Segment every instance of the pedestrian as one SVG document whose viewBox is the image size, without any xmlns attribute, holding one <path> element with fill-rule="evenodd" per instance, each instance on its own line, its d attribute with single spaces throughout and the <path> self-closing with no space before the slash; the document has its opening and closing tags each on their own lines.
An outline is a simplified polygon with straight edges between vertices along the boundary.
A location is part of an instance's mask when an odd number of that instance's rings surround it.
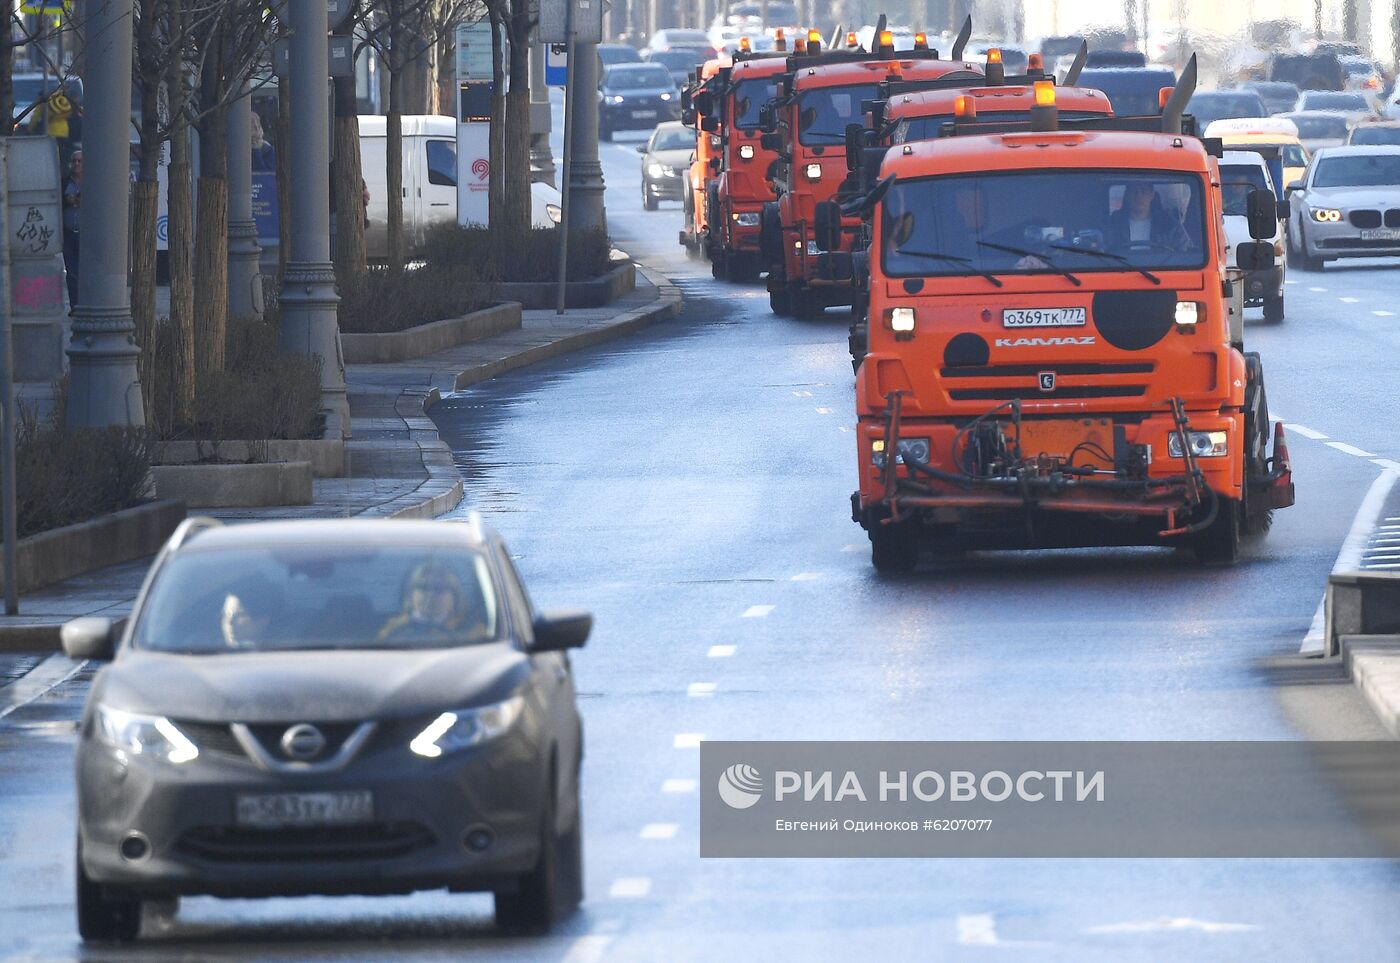
<svg viewBox="0 0 1400 963">
<path fill-rule="evenodd" d="M 250 114 L 251 120 L 252 168 L 253 172 L 275 173 L 277 166 L 275 149 L 266 139 L 263 125 L 259 114 L 254 111 Z"/>
<path fill-rule="evenodd" d="M 82 188 L 83 158 L 81 149 L 76 149 L 69 157 L 68 174 L 63 183 L 62 216 L 63 252 L 70 311 L 76 305 L 78 296 L 79 250 L 79 229 Z"/>
</svg>

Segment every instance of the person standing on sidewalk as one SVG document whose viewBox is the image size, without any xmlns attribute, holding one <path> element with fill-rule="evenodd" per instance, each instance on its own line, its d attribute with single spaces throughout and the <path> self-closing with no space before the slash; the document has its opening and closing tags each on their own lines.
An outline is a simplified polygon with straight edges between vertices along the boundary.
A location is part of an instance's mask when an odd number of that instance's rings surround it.
<svg viewBox="0 0 1400 963">
<path fill-rule="evenodd" d="M 78 294 L 79 248 L 79 228 L 82 184 L 83 159 L 81 150 L 74 150 L 69 161 L 69 172 L 63 184 L 62 218 L 63 252 L 70 308 L 76 305 Z"/>
</svg>

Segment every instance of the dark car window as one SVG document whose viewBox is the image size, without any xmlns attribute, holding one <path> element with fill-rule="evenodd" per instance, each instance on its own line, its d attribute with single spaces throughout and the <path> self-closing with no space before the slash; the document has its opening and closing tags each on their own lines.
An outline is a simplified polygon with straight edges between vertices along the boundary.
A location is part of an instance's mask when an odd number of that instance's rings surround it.
<svg viewBox="0 0 1400 963">
<path fill-rule="evenodd" d="M 1307 140 L 1316 140 L 1333 138 L 1341 139 L 1346 137 L 1348 128 L 1346 118 L 1342 116 L 1296 116 L 1290 117 L 1299 131 L 1299 138 Z"/>
<path fill-rule="evenodd" d="M 506 599 L 511 609 L 515 622 L 519 624 L 518 634 L 526 644 L 533 641 L 533 608 L 526 588 L 504 545 L 500 545 L 499 556 L 504 573 L 503 581 Z"/>
<path fill-rule="evenodd" d="M 457 162 L 454 142 L 445 140 L 428 140 L 425 145 L 429 184 L 444 186 L 457 186 Z"/>
<path fill-rule="evenodd" d="M 499 636 L 498 599 L 487 559 L 474 549 L 406 546 L 293 546 L 180 552 L 162 567 L 143 606 L 132 641 L 140 649 L 203 654 L 243 651 L 282 651 L 328 649 L 440 648 L 493 641 Z"/>
<path fill-rule="evenodd" d="M 1352 130 L 1349 143 L 1355 145 L 1400 145 L 1400 127 L 1382 126 L 1363 126 L 1356 127 Z"/>
<path fill-rule="evenodd" d="M 1400 186 L 1400 154 L 1372 154 L 1366 155 L 1327 157 L 1320 159 L 1311 186 L 1318 188 L 1384 186 Z"/>
<path fill-rule="evenodd" d="M 951 113 L 901 119 L 892 137 L 893 144 L 933 139 L 938 137 L 943 124 L 956 119 Z M 987 111 L 978 115 L 978 121 L 990 123 L 1027 123 L 1031 113 L 1027 110 Z M 1107 116 L 1103 113 L 1083 111 L 1061 110 L 1058 115 L 1060 122 L 1082 120 Z"/>
<path fill-rule="evenodd" d="M 839 87 L 819 88 L 804 92 L 799 99 L 800 141 L 803 145 L 844 144 L 846 125 L 860 122 L 863 116 L 861 109 L 862 102 L 874 97 L 878 88 L 872 84 Z"/>
<path fill-rule="evenodd" d="M 598 46 L 598 53 L 601 63 L 605 66 L 624 63 L 638 63 L 643 61 L 640 55 L 635 49 L 624 45 L 610 44 L 604 44 Z"/>
<path fill-rule="evenodd" d="M 669 89 L 674 86 L 670 73 L 662 65 L 625 65 L 609 70 L 605 76 L 603 86 L 609 90 Z"/>
<path fill-rule="evenodd" d="M 1249 192 L 1256 190 L 1271 190 L 1264 172 L 1259 166 L 1245 164 L 1227 164 L 1221 166 L 1221 186 L 1225 215 L 1248 216 L 1247 204 Z"/>
<path fill-rule="evenodd" d="M 1107 69 L 1083 71 L 1078 86 L 1102 91 L 1108 98 L 1117 116 L 1140 116 L 1159 113 L 1159 93 L 1161 88 L 1176 86 L 1176 76 L 1169 70 L 1148 68 L 1144 69 Z"/>
<path fill-rule="evenodd" d="M 658 151 L 681 150 L 694 148 L 696 140 L 694 132 L 684 128 L 666 128 L 658 127 L 648 147 L 648 151 Z"/>
<path fill-rule="evenodd" d="M 689 71 L 704 62 L 704 58 L 698 54 L 686 49 L 658 51 L 650 53 L 648 62 L 660 64 L 672 72 L 683 71 Z"/>
<path fill-rule="evenodd" d="M 1203 130 L 1213 121 L 1224 119 L 1266 117 L 1268 113 L 1260 97 L 1252 92 L 1229 93 L 1221 92 L 1209 92 L 1194 95 L 1188 103 L 1187 112 L 1195 117 L 1199 128 Z"/>
<path fill-rule="evenodd" d="M 1364 95 L 1357 93 L 1335 92 L 1307 92 L 1302 96 L 1301 107 L 1305 109 L 1348 111 L 1370 111 L 1371 107 Z"/>
</svg>

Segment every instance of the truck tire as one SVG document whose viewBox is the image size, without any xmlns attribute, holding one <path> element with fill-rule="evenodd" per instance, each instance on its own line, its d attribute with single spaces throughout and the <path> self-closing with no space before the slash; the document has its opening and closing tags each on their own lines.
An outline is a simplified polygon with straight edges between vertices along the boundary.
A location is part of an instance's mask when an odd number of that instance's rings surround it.
<svg viewBox="0 0 1400 963">
<path fill-rule="evenodd" d="M 1243 535 L 1263 534 L 1270 527 L 1272 512 L 1263 501 L 1251 496 L 1251 482 L 1267 475 L 1268 446 L 1272 425 L 1268 411 L 1261 357 L 1255 352 L 1245 353 L 1247 376 L 1244 416 L 1245 461 L 1244 468 L 1244 502 L 1242 507 Z"/>
<path fill-rule="evenodd" d="M 770 310 L 779 317 L 791 317 L 793 312 L 791 301 L 790 290 L 786 283 L 779 278 L 776 282 L 770 280 L 769 293 Z"/>
<path fill-rule="evenodd" d="M 777 203 L 768 201 L 763 207 L 760 216 L 760 249 L 764 260 L 771 269 L 775 266 L 782 266 L 785 262 L 781 218 Z"/>
<path fill-rule="evenodd" d="M 1283 321 L 1285 316 L 1285 309 L 1284 296 L 1281 292 L 1273 295 L 1266 295 L 1264 299 L 1263 311 L 1264 321 L 1271 323 L 1279 323 Z"/>
<path fill-rule="evenodd" d="M 1241 533 L 1241 504 L 1235 500 L 1217 496 L 1218 505 L 1215 518 L 1210 525 L 1192 537 L 1192 546 L 1199 561 L 1205 564 L 1223 566 L 1233 565 L 1238 559 Z"/>
<path fill-rule="evenodd" d="M 868 529 L 871 546 L 871 563 L 880 574 L 887 575 L 906 574 L 914 570 L 919 560 L 919 547 L 916 530 L 908 523 L 887 525 L 873 520 Z"/>
</svg>

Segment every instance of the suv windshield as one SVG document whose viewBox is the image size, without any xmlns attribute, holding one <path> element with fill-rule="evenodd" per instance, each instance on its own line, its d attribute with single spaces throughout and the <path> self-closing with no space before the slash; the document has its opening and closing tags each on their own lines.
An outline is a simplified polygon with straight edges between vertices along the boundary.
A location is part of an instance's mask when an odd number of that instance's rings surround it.
<svg viewBox="0 0 1400 963">
<path fill-rule="evenodd" d="M 310 545 L 179 552 L 159 571 L 136 627 L 132 644 L 141 649 L 199 654 L 330 649 L 439 648 L 493 641 L 498 635 L 497 598 L 485 556 L 471 549 L 407 547 L 323 547 Z"/>
<path fill-rule="evenodd" d="M 743 81 L 735 85 L 733 95 L 734 111 L 734 126 L 747 130 L 756 129 L 759 123 L 759 113 L 762 106 L 772 100 L 776 95 L 776 83 L 774 79 L 756 79 Z"/>
<path fill-rule="evenodd" d="M 1249 192 L 1256 190 L 1271 190 L 1263 169 L 1255 165 L 1243 164 L 1221 164 L 1221 185 L 1224 213 L 1228 216 L 1248 216 L 1247 206 Z"/>
<path fill-rule="evenodd" d="M 882 262 L 886 275 L 905 276 L 1107 271 L 1201 267 L 1206 263 L 1205 224 L 1201 179 L 1188 174 L 1161 171 L 1091 170 L 992 174 L 969 174 L 896 182 L 883 203 L 881 235 Z"/>
<path fill-rule="evenodd" d="M 799 99 L 800 143 L 804 145 L 844 144 L 846 125 L 861 122 L 863 115 L 861 109 L 862 102 L 876 96 L 877 84 L 862 84 L 849 86 L 813 89 L 803 93 Z"/>
<path fill-rule="evenodd" d="M 613 90 L 667 89 L 674 87 L 670 73 L 662 66 L 628 66 L 610 69 L 607 73 L 604 82 L 604 87 Z"/>
<path fill-rule="evenodd" d="M 1376 154 L 1370 155 L 1333 157 L 1320 159 L 1311 186 L 1317 188 L 1384 186 L 1400 186 L 1400 154 Z"/>
</svg>

